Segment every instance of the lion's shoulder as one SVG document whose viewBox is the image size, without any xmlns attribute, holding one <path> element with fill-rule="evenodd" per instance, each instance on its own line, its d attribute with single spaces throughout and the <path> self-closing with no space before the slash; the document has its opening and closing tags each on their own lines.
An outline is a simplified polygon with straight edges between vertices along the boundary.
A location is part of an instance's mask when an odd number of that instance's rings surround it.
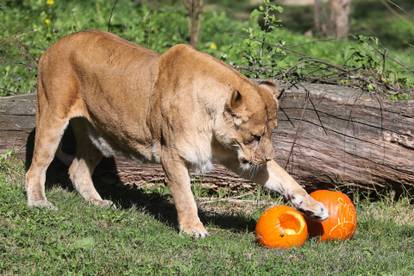
<svg viewBox="0 0 414 276">
<path fill-rule="evenodd" d="M 175 73 L 181 74 L 180 76 L 199 73 L 200 76 L 212 78 L 219 80 L 224 83 L 231 83 L 250 82 L 246 77 L 241 74 L 231 66 L 216 58 L 206 53 L 200 51 L 187 44 L 178 44 L 165 51 L 161 56 L 161 61 L 160 65 L 165 69 L 167 68 Z"/>
<path fill-rule="evenodd" d="M 176 44 L 164 52 L 161 56 L 164 59 L 176 59 L 180 58 L 183 62 L 183 60 L 198 58 L 196 59 L 204 59 L 203 54 L 195 49 L 190 45 L 186 44 Z"/>
</svg>

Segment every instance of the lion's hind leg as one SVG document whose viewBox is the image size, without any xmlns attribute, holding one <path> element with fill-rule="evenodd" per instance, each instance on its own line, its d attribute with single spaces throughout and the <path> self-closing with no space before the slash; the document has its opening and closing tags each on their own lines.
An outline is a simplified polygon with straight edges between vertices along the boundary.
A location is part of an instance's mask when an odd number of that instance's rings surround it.
<svg viewBox="0 0 414 276">
<path fill-rule="evenodd" d="M 78 85 L 77 80 L 74 76 L 71 68 L 63 58 L 57 67 L 54 59 L 56 54 L 52 49 L 40 58 L 39 63 L 37 85 L 37 104 L 36 121 L 35 142 L 33 156 L 31 165 L 26 174 L 26 188 L 28 207 L 41 207 L 56 208 L 46 199 L 45 190 L 46 172 L 55 155 L 65 130 L 71 118 L 82 114 L 82 110 L 81 99 L 78 95 Z"/>
<path fill-rule="evenodd" d="M 35 143 L 32 161 L 31 165 L 26 174 L 26 188 L 28 207 L 44 207 L 53 209 L 55 208 L 47 199 L 45 193 L 46 170 L 52 161 L 69 120 L 69 118 L 58 118 L 53 110 L 47 109 L 38 114 L 35 137 Z"/>
<path fill-rule="evenodd" d="M 91 141 L 90 136 L 89 138 L 90 128 L 86 120 L 80 118 L 76 118 L 70 123 L 76 139 L 76 153 L 69 170 L 69 176 L 74 186 L 79 193 L 86 201 L 95 205 L 104 207 L 111 206 L 112 202 L 108 200 L 103 200 L 97 191 L 93 183 L 92 178 L 93 172 L 103 156 L 101 152 Z"/>
</svg>

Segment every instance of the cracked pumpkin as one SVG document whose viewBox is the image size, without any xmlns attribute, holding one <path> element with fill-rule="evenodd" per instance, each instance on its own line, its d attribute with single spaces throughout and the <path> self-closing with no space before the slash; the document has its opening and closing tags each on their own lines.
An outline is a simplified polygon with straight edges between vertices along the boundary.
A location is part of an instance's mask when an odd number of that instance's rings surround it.
<svg viewBox="0 0 414 276">
<path fill-rule="evenodd" d="M 259 243 L 268 248 L 278 248 L 285 249 L 293 247 L 299 247 L 303 245 L 308 236 L 308 232 L 305 219 L 301 213 L 292 207 L 284 206 L 275 206 L 266 210 L 259 219 L 256 225 L 256 236 Z"/>
</svg>

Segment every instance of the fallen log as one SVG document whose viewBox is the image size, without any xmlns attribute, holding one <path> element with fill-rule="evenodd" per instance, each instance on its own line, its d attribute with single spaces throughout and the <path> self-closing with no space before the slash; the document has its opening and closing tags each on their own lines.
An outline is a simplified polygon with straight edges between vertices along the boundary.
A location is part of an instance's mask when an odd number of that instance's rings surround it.
<svg viewBox="0 0 414 276">
<path fill-rule="evenodd" d="M 374 94 L 339 86 L 315 84 L 301 84 L 295 87 L 281 87 L 285 90 L 280 100 L 279 123 L 277 128 L 274 132 L 273 139 L 277 161 L 282 165 L 302 184 L 309 187 L 351 187 L 364 191 L 373 191 L 394 190 L 399 193 L 414 190 L 414 101 L 393 102 Z M 35 95 L 26 95 L 0 98 L 0 152 L 12 147 L 19 156 L 25 156 L 27 163 L 30 161 L 34 123 L 35 105 Z M 164 183 L 164 173 L 159 165 L 147 164 L 138 164 L 118 155 L 113 161 L 106 160 L 98 167 L 95 176 L 105 181 L 116 178 L 124 183 L 141 186 L 147 183 Z M 218 165 L 212 172 L 203 175 L 193 174 L 195 180 L 215 189 L 225 186 L 237 189 L 250 189 L 255 185 L 236 176 Z M 70 144 L 70 137 L 66 143 Z"/>
</svg>

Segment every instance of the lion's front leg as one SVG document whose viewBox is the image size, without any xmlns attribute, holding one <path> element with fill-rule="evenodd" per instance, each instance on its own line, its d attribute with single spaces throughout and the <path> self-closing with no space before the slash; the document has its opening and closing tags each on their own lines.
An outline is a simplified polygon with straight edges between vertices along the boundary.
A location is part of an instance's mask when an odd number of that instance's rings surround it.
<svg viewBox="0 0 414 276">
<path fill-rule="evenodd" d="M 264 166 L 260 168 L 258 172 L 253 174 L 248 171 L 243 171 L 238 163 L 237 159 L 231 159 L 221 163 L 226 166 L 226 167 L 242 176 L 262 185 L 268 189 L 279 193 L 292 202 L 293 205 L 298 209 L 304 212 L 313 218 L 323 220 L 328 217 L 328 212 L 324 205 L 312 198 L 288 173 L 273 160 L 268 161 Z"/>
<path fill-rule="evenodd" d="M 291 201 L 294 206 L 298 209 L 301 210 L 313 218 L 323 220 L 327 218 L 329 214 L 325 206 L 311 197 L 288 173 L 273 160 L 267 162 L 266 166 L 257 174 L 253 177 L 253 181 L 263 184 L 267 188 L 279 192 L 286 198 Z"/>
<path fill-rule="evenodd" d="M 177 211 L 180 231 L 197 238 L 207 237 L 208 233 L 198 217 L 198 211 L 191 188 L 190 176 L 187 168 L 183 160 L 172 150 L 162 149 L 161 162 L 166 175 L 166 179 L 174 200 Z"/>
</svg>

